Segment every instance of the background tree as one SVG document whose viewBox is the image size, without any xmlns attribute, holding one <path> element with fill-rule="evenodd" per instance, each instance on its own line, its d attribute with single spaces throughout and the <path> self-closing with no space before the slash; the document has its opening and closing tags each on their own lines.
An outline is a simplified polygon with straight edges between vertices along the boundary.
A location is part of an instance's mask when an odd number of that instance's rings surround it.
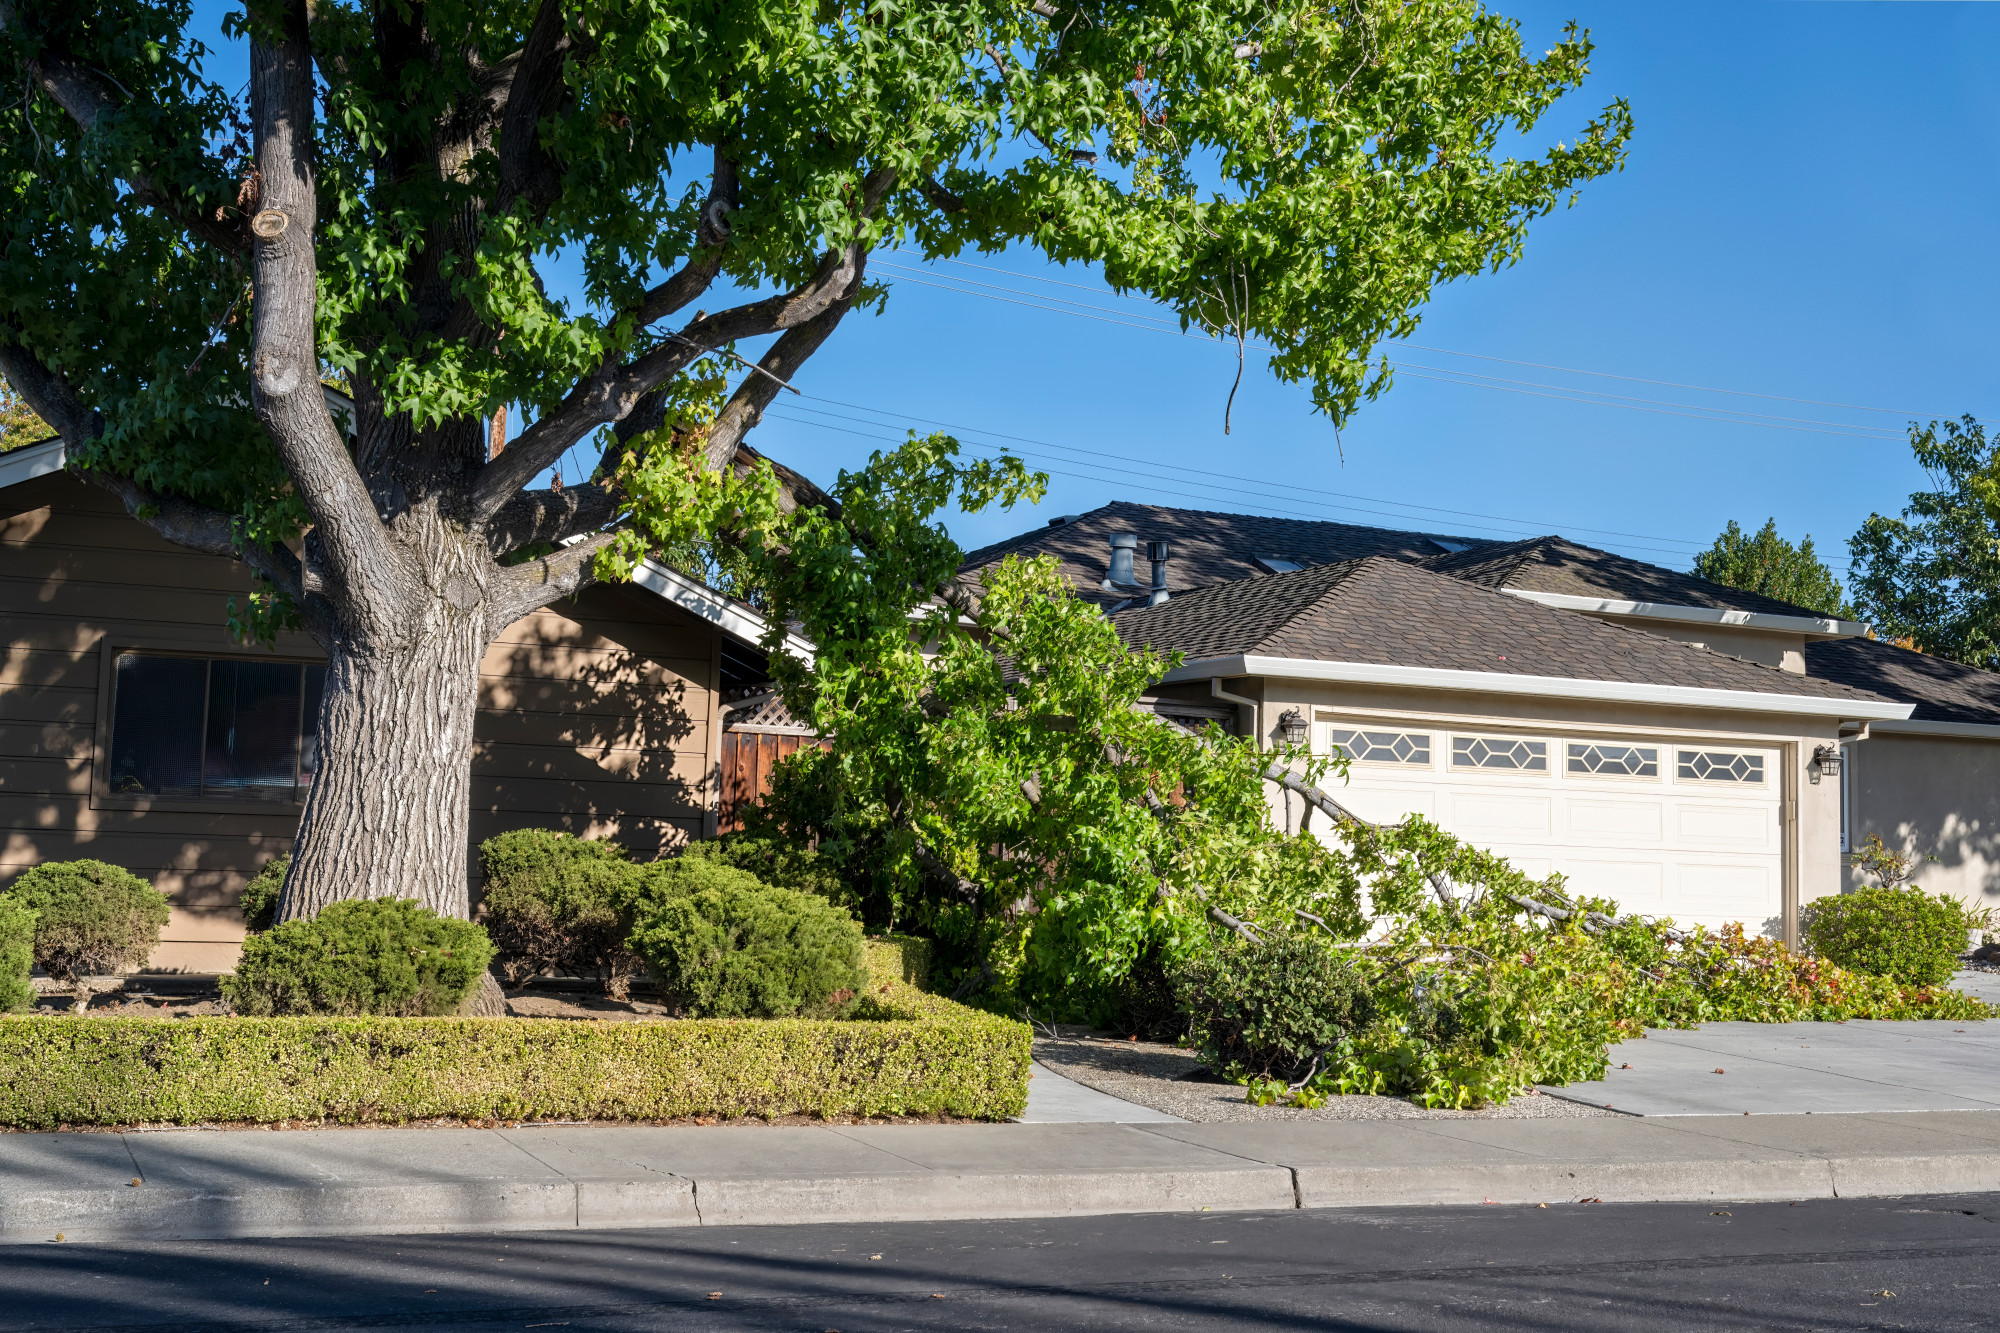
<svg viewBox="0 0 2000 1333">
<path fill-rule="evenodd" d="M 884 304 L 866 261 L 884 243 L 930 257 L 1027 244 L 1054 261 L 1098 263 L 1114 288 L 1156 296 L 1192 326 L 1271 344 L 1273 373 L 1303 383 L 1335 423 L 1388 381 L 1374 344 L 1409 331 L 1435 285 L 1517 260 L 1529 222 L 1623 160 L 1631 119 L 1622 101 L 1536 157 L 1503 154 L 1585 76 L 1591 44 L 1576 30 L 1530 58 L 1513 23 L 1464 0 L 1143 0 L 1117 7 L 1090 0 L 755 0 L 730 6 L 661 0 L 254 0 L 226 26 L 249 50 L 247 102 L 205 73 L 187 0 L 111 0 L 91 6 L 0 0 L 0 60 L 26 94 L 0 109 L 6 197 L 0 261 L 0 370 L 72 445 L 72 464 L 172 541 L 244 560 L 267 585 L 246 628 L 302 625 L 329 657 L 315 778 L 279 909 L 290 920 L 343 897 L 410 895 L 446 913 L 464 913 L 470 750 L 481 651 L 510 621 L 678 542 L 772 531 L 810 486 L 751 461 L 742 442 L 766 406 L 854 308 Z M 586 443 L 597 460 L 591 485 L 529 489 L 568 450 Z M 507 404 L 522 408 L 525 430 L 492 458 L 483 421 Z M 353 436 L 330 415 L 320 382 L 330 372 L 353 394 Z M 949 484 L 1000 497 L 991 469 L 965 468 Z M 735 345 L 766 338 L 753 373 L 739 373 Z M 557 275 L 575 279 L 574 303 L 550 293 Z"/>
<path fill-rule="evenodd" d="M 0 452 L 47 439 L 55 434 L 18 393 L 4 379 L 0 379 Z"/>
<path fill-rule="evenodd" d="M 1773 517 L 1755 535 L 1747 535 L 1733 519 L 1711 547 L 1694 558 L 1693 573 L 1709 582 L 1762 594 L 1834 617 L 1849 618 L 1854 614 L 1834 573 L 1817 557 L 1810 534 L 1796 546 L 1779 535 Z"/>
<path fill-rule="evenodd" d="M 1907 642 L 1921 651 L 1991 670 L 2000 670 L 2000 439 L 1989 440 L 1982 424 L 1970 417 L 1909 429 L 1912 449 L 1934 489 L 1912 494 L 1899 519 L 1872 513 L 1849 543 L 1853 561 L 1850 583 L 1860 612 L 1884 638 Z"/>
</svg>

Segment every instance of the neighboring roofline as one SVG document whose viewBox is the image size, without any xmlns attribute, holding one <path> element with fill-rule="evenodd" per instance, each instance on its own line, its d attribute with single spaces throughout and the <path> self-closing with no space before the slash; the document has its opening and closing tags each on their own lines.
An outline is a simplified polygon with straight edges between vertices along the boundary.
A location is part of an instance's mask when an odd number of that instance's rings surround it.
<svg viewBox="0 0 2000 1333">
<path fill-rule="evenodd" d="M 2000 740 L 2000 724 L 1951 722 L 1909 719 L 1877 722 L 1872 724 L 1870 733 L 1947 737 L 1970 739 Z"/>
<path fill-rule="evenodd" d="M 1166 674 L 1162 683 L 1247 676 L 1596 701 L 1664 705 L 1698 709 L 1823 716 L 1872 722 L 1909 719 L 1914 704 L 1632 682 L 1588 680 L 1436 668 L 1239 655 L 1188 662 Z"/>
<path fill-rule="evenodd" d="M 63 470 L 66 460 L 66 450 L 62 438 L 58 436 L 32 445 L 20 447 L 0 454 L 0 490 Z"/>
<path fill-rule="evenodd" d="M 1729 609 L 1696 607 L 1666 603 L 1627 601 L 1513 588 L 1501 588 L 1496 591 L 1554 608 L 1597 614 L 1735 626 L 1835 638 L 1865 636 L 1871 627 L 1866 623 L 1827 617 L 1796 616 Z"/>
<path fill-rule="evenodd" d="M 634 570 L 631 582 L 691 613 L 738 639 L 753 644 L 759 644 L 770 623 L 752 610 L 683 573 L 648 556 Z M 815 646 L 808 640 L 788 630 L 781 646 L 809 665 L 814 661 Z"/>
</svg>

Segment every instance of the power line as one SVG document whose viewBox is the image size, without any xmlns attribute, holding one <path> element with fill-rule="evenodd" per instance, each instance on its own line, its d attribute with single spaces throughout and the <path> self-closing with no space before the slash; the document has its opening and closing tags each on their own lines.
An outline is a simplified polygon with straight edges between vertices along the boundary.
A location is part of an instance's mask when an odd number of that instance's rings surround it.
<svg viewBox="0 0 2000 1333">
<path fill-rule="evenodd" d="M 1384 345 L 1405 347 L 1419 351 L 1584 376 L 1681 389 L 1689 391 L 1868 412 L 1911 418 L 1952 416 L 1948 413 L 1892 409 L 1791 396 L 1698 385 L 1516 359 L 1443 348 L 1388 338 Z M 945 258 L 943 262 L 1000 274 L 1023 280 L 1092 292 L 1122 300 L 1152 302 L 1152 298 L 1069 282 L 954 258 Z"/>
</svg>

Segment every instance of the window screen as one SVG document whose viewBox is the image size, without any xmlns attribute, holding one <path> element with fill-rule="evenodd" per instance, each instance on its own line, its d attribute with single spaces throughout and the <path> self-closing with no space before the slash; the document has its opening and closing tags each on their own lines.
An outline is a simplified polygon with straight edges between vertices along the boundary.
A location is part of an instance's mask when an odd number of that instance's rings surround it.
<svg viewBox="0 0 2000 1333">
<path fill-rule="evenodd" d="M 214 659 L 125 652 L 116 659 L 107 787 L 110 793 L 268 801 L 295 800 L 311 780 L 315 762 L 313 738 L 324 677 L 323 666 L 255 659 Z"/>
</svg>

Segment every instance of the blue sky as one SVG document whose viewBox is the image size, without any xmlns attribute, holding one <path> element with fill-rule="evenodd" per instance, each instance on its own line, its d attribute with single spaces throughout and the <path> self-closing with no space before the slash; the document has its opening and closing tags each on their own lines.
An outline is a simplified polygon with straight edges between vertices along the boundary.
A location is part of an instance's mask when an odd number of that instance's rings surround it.
<svg viewBox="0 0 2000 1333">
<path fill-rule="evenodd" d="M 784 395 L 752 442 L 824 483 L 909 427 L 955 426 L 969 445 L 1012 437 L 1031 462 L 1058 474 L 1038 511 L 956 516 L 951 529 L 968 548 L 1116 498 L 1507 537 L 1554 532 L 1681 568 L 1732 518 L 1813 537 L 1836 570 L 1845 570 L 1845 541 L 1870 511 L 1896 512 L 1924 479 L 1903 439 L 1908 419 L 2000 411 L 1992 344 L 1999 92 L 1986 67 L 2000 43 L 2000 4 L 1496 0 L 1539 48 L 1575 17 L 1598 41 L 1590 82 L 1546 117 L 1534 142 L 1567 138 L 1614 95 L 1630 99 L 1638 127 L 1626 172 L 1586 187 L 1580 204 L 1538 222 L 1519 266 L 1442 288 L 1428 308 L 1396 386 L 1335 436 L 1300 389 L 1276 385 L 1253 358 L 1226 437 L 1221 414 L 1235 367 L 1233 350 L 1142 327 L 1151 307 L 1111 296 L 1087 269 L 1055 270 L 1020 252 L 980 259 L 990 270 L 885 253 L 875 273 L 898 280 L 886 316 L 853 316 L 797 379 L 807 398 Z M 1054 298 L 1099 308 L 1056 314 Z"/>
</svg>

